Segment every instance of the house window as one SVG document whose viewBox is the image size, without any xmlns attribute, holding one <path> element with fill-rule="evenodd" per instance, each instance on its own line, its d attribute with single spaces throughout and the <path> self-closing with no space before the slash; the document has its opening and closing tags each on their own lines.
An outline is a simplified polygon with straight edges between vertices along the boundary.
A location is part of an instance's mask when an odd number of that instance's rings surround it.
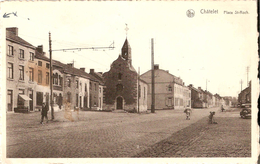
<svg viewBox="0 0 260 164">
<path fill-rule="evenodd" d="M 85 83 L 85 92 L 87 92 L 87 83 Z"/>
<path fill-rule="evenodd" d="M 24 50 L 20 49 L 19 52 L 19 58 L 24 59 Z"/>
<path fill-rule="evenodd" d="M 8 63 L 8 76 L 7 74 L 8 78 L 13 79 L 13 63 Z"/>
<path fill-rule="evenodd" d="M 24 66 L 21 66 L 20 64 L 19 69 L 19 80 L 24 80 Z"/>
<path fill-rule="evenodd" d="M 38 61 L 38 66 L 42 66 L 42 61 Z"/>
<path fill-rule="evenodd" d="M 97 90 L 97 86 L 95 82 L 94 84 L 94 86 L 95 92 Z"/>
<path fill-rule="evenodd" d="M 68 82 L 68 85 L 66 86 L 71 87 L 71 80 L 69 78 L 67 82 Z"/>
<path fill-rule="evenodd" d="M 90 87 L 89 85 L 91 91 L 92 89 L 92 82 L 90 82 Z"/>
<path fill-rule="evenodd" d="M 40 70 L 38 70 L 38 83 L 42 83 L 42 71 Z"/>
<path fill-rule="evenodd" d="M 33 81 L 34 79 L 34 75 L 33 77 L 34 71 L 34 69 L 33 68 L 29 68 L 29 81 Z"/>
<path fill-rule="evenodd" d="M 69 102 L 70 104 L 71 100 L 71 93 L 69 91 L 67 94 L 67 102 Z"/>
<path fill-rule="evenodd" d="M 58 85 L 58 73 L 54 74 L 53 75 L 53 84 Z"/>
<path fill-rule="evenodd" d="M 30 52 L 30 60 L 33 61 L 34 61 L 34 53 Z"/>
<path fill-rule="evenodd" d="M 62 86 L 62 78 L 59 74 L 59 85 Z"/>
<path fill-rule="evenodd" d="M 36 92 L 36 105 L 41 106 L 43 102 L 43 92 Z"/>
<path fill-rule="evenodd" d="M 46 68 L 50 68 L 50 64 L 48 63 L 46 63 Z"/>
<path fill-rule="evenodd" d="M 8 90 L 7 93 L 7 101 L 8 111 L 12 111 L 13 101 L 13 90 Z"/>
<path fill-rule="evenodd" d="M 146 95 L 146 89 L 145 91 L 146 88 L 144 86 L 144 100 Z"/>
<path fill-rule="evenodd" d="M 46 72 L 46 84 L 49 84 L 49 72 Z"/>
<path fill-rule="evenodd" d="M 79 88 L 79 84 L 77 79 L 76 82 L 76 88 Z"/>
<path fill-rule="evenodd" d="M 139 84 L 138 89 L 138 97 L 141 97 L 141 86 Z"/>
<path fill-rule="evenodd" d="M 9 56 L 13 56 L 13 46 L 8 45 L 8 54 Z"/>
<path fill-rule="evenodd" d="M 78 107 L 78 94 L 76 94 L 76 107 Z"/>
<path fill-rule="evenodd" d="M 18 100 L 17 105 L 20 106 L 24 106 L 24 101 L 19 95 L 24 95 L 24 91 L 26 90 L 22 89 L 19 89 L 18 95 Z"/>
<path fill-rule="evenodd" d="M 172 88 L 169 84 L 168 88 L 168 92 L 169 90 L 171 93 L 172 89 Z"/>
<path fill-rule="evenodd" d="M 101 91 L 101 87 L 99 87 L 99 91 L 101 94 L 102 89 Z"/>
</svg>

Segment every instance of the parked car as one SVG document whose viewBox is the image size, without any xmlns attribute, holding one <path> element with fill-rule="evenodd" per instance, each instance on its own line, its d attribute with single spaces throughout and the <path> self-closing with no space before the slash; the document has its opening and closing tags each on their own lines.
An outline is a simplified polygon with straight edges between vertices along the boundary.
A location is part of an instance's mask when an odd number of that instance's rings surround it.
<svg viewBox="0 0 260 164">
<path fill-rule="evenodd" d="M 242 109 L 240 113 L 241 118 L 251 118 L 251 104 L 242 104 L 241 107 Z"/>
</svg>

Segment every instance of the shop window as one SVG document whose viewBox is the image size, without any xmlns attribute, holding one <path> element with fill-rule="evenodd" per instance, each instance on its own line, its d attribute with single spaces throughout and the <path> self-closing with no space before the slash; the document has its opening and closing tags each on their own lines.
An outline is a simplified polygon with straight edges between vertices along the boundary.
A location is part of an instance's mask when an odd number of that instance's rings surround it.
<svg viewBox="0 0 260 164">
<path fill-rule="evenodd" d="M 36 92 L 36 105 L 41 106 L 43 102 L 43 92 Z"/>
</svg>

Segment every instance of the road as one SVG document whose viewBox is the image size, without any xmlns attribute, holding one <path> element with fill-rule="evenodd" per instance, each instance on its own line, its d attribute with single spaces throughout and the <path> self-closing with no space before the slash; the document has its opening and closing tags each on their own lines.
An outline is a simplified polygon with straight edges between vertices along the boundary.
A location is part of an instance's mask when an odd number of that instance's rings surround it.
<svg viewBox="0 0 260 164">
<path fill-rule="evenodd" d="M 78 119 L 76 113 L 72 113 L 75 121 L 72 122 L 64 118 L 64 112 L 59 112 L 55 113 L 55 121 L 42 125 L 40 123 L 40 113 L 20 114 L 13 113 L 7 115 L 7 158 L 59 158 L 114 157 L 173 157 L 178 156 L 182 157 L 201 156 L 210 156 L 219 153 L 216 151 L 212 154 L 207 154 L 204 149 L 199 152 L 191 154 L 187 153 L 187 147 L 192 147 L 196 148 L 195 144 L 209 144 L 206 142 L 203 143 L 203 136 L 210 140 L 209 136 L 202 135 L 205 130 L 209 130 L 206 116 L 208 116 L 210 111 L 217 111 L 218 118 L 222 122 L 227 123 L 233 119 L 239 120 L 238 129 L 240 126 L 240 132 L 246 133 L 242 139 L 244 145 L 238 145 L 238 149 L 243 151 L 245 146 L 247 151 L 243 156 L 250 156 L 251 149 L 250 148 L 250 120 L 239 119 L 238 112 L 221 113 L 217 107 L 212 109 L 194 109 L 191 116 L 191 120 L 186 120 L 184 110 L 168 110 L 156 111 L 156 113 L 145 113 L 141 114 L 127 113 L 99 112 L 81 111 Z M 194 144 L 178 146 L 178 152 L 173 151 L 172 138 L 181 143 L 184 136 L 188 137 L 189 142 Z M 226 153 L 222 156 L 241 156 L 241 154 Z M 166 147 L 165 143 L 169 144 L 167 150 L 161 151 L 162 147 Z M 241 129 L 240 125 L 245 123 L 246 121 L 246 126 Z M 183 154 L 184 146 L 186 151 Z M 237 129 L 233 127 L 233 130 L 237 131 Z M 232 124 L 232 126 L 236 125 L 237 123 Z M 241 138 L 237 137 L 236 141 Z M 221 133 L 225 134 L 225 130 Z M 234 151 L 234 146 L 231 150 Z M 239 135 L 236 131 L 236 135 Z"/>
</svg>

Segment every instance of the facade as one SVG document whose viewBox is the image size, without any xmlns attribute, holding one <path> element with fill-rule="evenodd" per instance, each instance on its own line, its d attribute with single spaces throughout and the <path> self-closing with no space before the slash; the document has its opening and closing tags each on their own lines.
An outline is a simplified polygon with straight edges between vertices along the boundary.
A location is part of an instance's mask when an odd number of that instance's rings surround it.
<svg viewBox="0 0 260 164">
<path fill-rule="evenodd" d="M 14 110 L 19 108 L 22 109 L 26 109 L 34 112 L 34 107 L 33 101 L 36 97 L 36 83 L 34 75 L 35 71 L 34 69 L 35 65 L 34 66 L 35 47 L 18 36 L 18 28 L 7 28 L 6 31 L 6 71 L 7 79 L 6 77 L 7 103 L 7 112 L 14 112 Z"/>
<path fill-rule="evenodd" d="M 49 58 L 46 57 L 44 52 L 43 51 L 43 46 L 38 46 L 35 52 L 34 63 L 29 63 L 30 68 L 33 68 L 34 70 L 34 80 L 36 83 L 34 87 L 35 87 L 36 94 L 33 98 L 31 102 L 31 106 L 36 108 L 33 110 L 40 111 L 42 107 L 42 103 L 45 102 L 48 104 L 50 104 L 50 80 L 50 63 Z M 34 102 L 34 97 L 36 98 L 35 100 Z"/>
<path fill-rule="evenodd" d="M 184 101 L 190 101 L 184 96 L 184 92 L 189 92 L 185 86 L 183 84 L 183 80 L 171 74 L 167 71 L 160 69 L 159 70 L 159 65 L 155 65 L 154 67 L 155 81 L 155 109 L 184 109 L 185 104 L 186 102 Z M 141 79 L 145 81 L 148 85 L 148 99 L 147 103 L 149 109 L 151 106 L 151 69 L 140 76 Z"/>
<path fill-rule="evenodd" d="M 238 96 L 238 101 L 240 105 L 243 104 L 247 103 L 251 103 L 251 80 L 249 83 L 249 86 L 240 92 Z"/>
<path fill-rule="evenodd" d="M 202 91 L 192 86 L 194 85 L 190 84 L 188 87 L 190 88 L 191 92 L 191 107 L 194 108 L 203 108 L 204 106 L 203 99 L 203 95 Z"/>
<path fill-rule="evenodd" d="M 147 110 L 147 100 L 146 102 L 147 97 L 146 92 L 147 94 L 147 84 L 143 81 L 138 79 L 138 75 L 132 64 L 131 52 L 131 48 L 129 44 L 127 39 L 126 39 L 122 48 L 121 53 L 115 61 L 111 65 L 109 71 L 103 74 L 105 87 L 104 92 L 104 96 L 105 98 L 104 103 L 104 107 L 103 105 L 104 110 L 114 110 L 137 111 L 142 112 Z"/>
</svg>

